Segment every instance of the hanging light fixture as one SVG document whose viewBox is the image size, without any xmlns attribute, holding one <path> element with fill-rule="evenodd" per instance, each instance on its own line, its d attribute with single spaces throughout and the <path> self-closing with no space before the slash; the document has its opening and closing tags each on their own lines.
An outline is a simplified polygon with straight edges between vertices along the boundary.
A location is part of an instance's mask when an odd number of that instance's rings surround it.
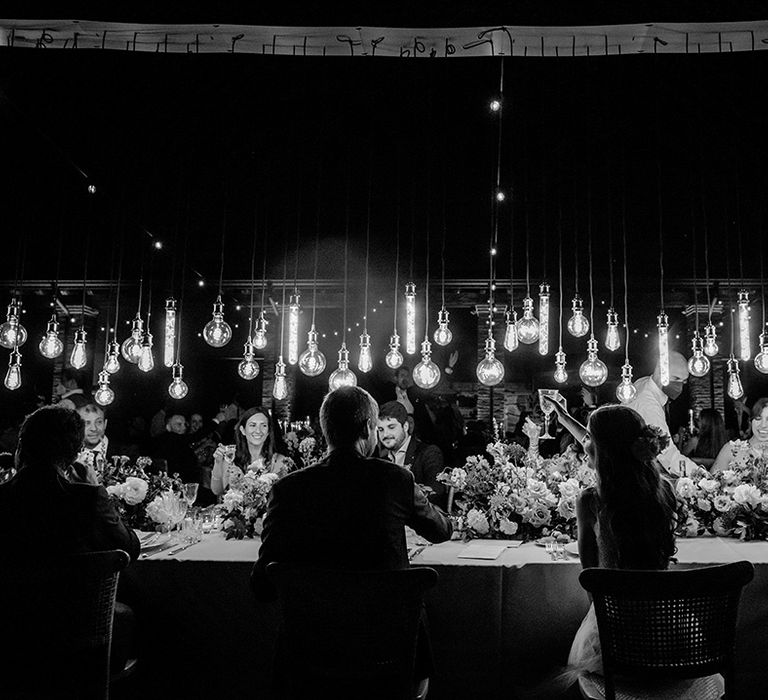
<svg viewBox="0 0 768 700">
<path fill-rule="evenodd" d="M 669 326 L 667 314 L 662 310 L 657 318 L 658 340 L 659 373 L 661 386 L 664 387 L 669 385 L 670 378 L 669 369 Z"/>
<path fill-rule="evenodd" d="M 556 382 L 562 384 L 568 381 L 568 374 L 566 368 L 566 355 L 561 346 L 555 355 L 555 369 L 553 377 Z"/>
<path fill-rule="evenodd" d="M 102 406 L 106 406 L 110 404 L 114 401 L 115 396 L 114 392 L 110 386 L 109 374 L 106 370 L 102 370 L 99 374 L 98 387 L 94 394 L 94 399 L 96 403 Z"/>
<path fill-rule="evenodd" d="M 27 341 L 27 331 L 20 322 L 21 306 L 21 302 L 13 297 L 7 308 L 6 322 L 0 325 L 0 345 L 5 348 L 12 349 L 15 347 L 20 347 Z"/>
<path fill-rule="evenodd" d="M 507 310 L 505 314 L 505 325 L 504 346 L 507 351 L 511 352 L 517 349 L 519 345 L 517 326 L 518 321 L 516 312 L 513 310 Z"/>
<path fill-rule="evenodd" d="M 359 371 L 366 373 L 372 369 L 373 364 L 372 360 L 370 336 L 367 331 L 368 300 L 369 268 L 370 227 L 372 179 L 369 171 L 369 183 L 367 201 L 366 246 L 365 259 L 364 294 L 363 324 L 363 328 L 360 336 L 358 366 Z"/>
<path fill-rule="evenodd" d="M 622 367 L 621 381 L 616 390 L 617 399 L 622 403 L 627 403 L 633 400 L 637 394 L 637 390 L 633 382 L 632 366 L 626 361 Z"/>
<path fill-rule="evenodd" d="M 277 400 L 283 400 L 287 398 L 288 394 L 288 390 L 286 374 L 286 365 L 283 360 L 283 356 L 280 355 L 276 364 L 272 395 Z"/>
<path fill-rule="evenodd" d="M 579 375 L 582 382 L 587 386 L 594 387 L 602 385 L 606 381 L 608 372 L 606 364 L 598 358 L 598 344 L 596 338 L 592 337 L 587 342 L 588 357 L 581 365 L 579 371 Z"/>
<path fill-rule="evenodd" d="M 548 354 L 549 346 L 549 312 L 550 286 L 546 283 L 541 283 L 539 293 L 539 346 L 538 350 L 540 355 L 544 356 Z"/>
<path fill-rule="evenodd" d="M 146 331 L 142 340 L 139 358 L 137 365 L 140 371 L 147 373 L 154 369 L 154 359 L 152 350 L 153 346 L 153 335 L 148 331 Z"/>
<path fill-rule="evenodd" d="M 495 357 L 495 341 L 489 327 L 489 334 L 485 341 L 485 358 L 478 363 L 476 370 L 477 377 L 484 386 L 495 386 L 503 380 L 505 372 L 504 365 Z"/>
<path fill-rule="evenodd" d="M 349 368 L 349 353 L 344 342 L 341 347 L 338 354 L 338 364 L 337 369 L 332 372 L 329 378 L 329 390 L 333 391 L 344 386 L 357 386 L 357 379 L 354 373 Z"/>
<path fill-rule="evenodd" d="M 228 344 L 232 337 L 232 331 L 231 327 L 224 319 L 224 306 L 220 293 L 213 305 L 212 319 L 206 324 L 203 330 L 203 338 L 208 345 L 215 348 L 220 348 Z"/>
<path fill-rule="evenodd" d="M 446 200 L 445 183 L 443 189 L 443 227 L 441 241 L 441 307 L 438 313 L 438 326 L 434 332 L 433 338 L 435 343 L 443 347 L 448 345 L 452 340 L 453 335 L 448 326 L 449 322 L 449 313 L 446 308 L 445 303 L 445 245 L 447 224 L 446 207 Z"/>
<path fill-rule="evenodd" d="M 765 300 L 764 266 L 763 257 L 763 236 L 760 236 L 760 264 L 761 286 L 761 316 L 762 320 L 761 327 L 762 331 L 759 336 L 759 350 L 754 359 L 754 364 L 757 370 L 764 374 L 768 374 L 768 344 L 765 333 L 766 323 Z"/>
<path fill-rule="evenodd" d="M 590 324 L 584 315 L 583 310 L 583 300 L 577 292 L 572 299 L 572 315 L 569 319 L 567 325 L 568 330 L 571 335 L 578 338 L 585 336 L 589 332 Z"/>
<path fill-rule="evenodd" d="M 406 284 L 405 291 L 406 313 L 406 353 L 412 355 L 416 353 L 416 309 L 415 304 L 416 292 L 415 285 L 413 282 Z"/>
<path fill-rule="evenodd" d="M 246 380 L 251 380 L 258 376 L 260 370 L 255 358 L 254 347 L 249 338 L 244 345 L 244 354 L 243 358 L 238 365 L 238 373 L 240 377 Z"/>
<path fill-rule="evenodd" d="M 625 184 L 623 150 L 622 153 L 622 175 L 621 208 L 622 244 L 623 266 L 623 281 L 625 324 L 627 330 L 625 344 L 625 358 L 621 373 L 621 380 L 616 390 L 616 397 L 622 403 L 628 403 L 634 400 L 637 394 L 637 389 L 633 382 L 633 369 L 629 359 L 629 347 L 630 341 L 628 307 L 628 286 L 627 263 L 626 218 L 626 207 Z"/>
<path fill-rule="evenodd" d="M 307 347 L 301 355 L 299 359 L 299 369 L 305 376 L 314 377 L 320 375 L 325 369 L 327 364 L 326 357 L 319 348 L 317 340 L 318 334 L 313 323 L 308 333 Z"/>
<path fill-rule="evenodd" d="M 607 311 L 607 328 L 605 342 L 606 348 L 611 351 L 617 351 L 620 347 L 620 338 L 618 326 L 619 324 L 618 315 L 612 307 Z"/>
<path fill-rule="evenodd" d="M 40 353 L 45 357 L 49 359 L 53 359 L 61 355 L 63 351 L 63 343 L 59 336 L 59 325 L 57 321 L 56 314 L 54 313 L 47 325 L 46 331 L 39 344 Z"/>
<path fill-rule="evenodd" d="M 121 349 L 121 353 L 126 360 L 134 364 L 138 363 L 139 358 L 141 351 L 141 345 L 143 337 L 143 330 L 144 324 L 138 311 L 132 322 L 131 334 L 122 344 Z"/>
<path fill-rule="evenodd" d="M 114 340 L 113 340 L 108 343 L 108 348 L 105 360 L 104 369 L 110 374 L 114 374 L 120 370 L 119 356 L 120 352 L 118 343 Z"/>
<path fill-rule="evenodd" d="M 533 344 L 539 339 L 539 323 L 533 314 L 533 300 L 530 296 L 526 296 L 523 300 L 523 317 L 517 321 L 517 331 L 519 341 L 525 344 Z"/>
<path fill-rule="evenodd" d="M 365 373 L 369 372 L 372 368 L 371 346 L 369 334 L 364 331 L 360 337 L 360 351 L 358 363 L 358 368 L 361 372 Z"/>
<path fill-rule="evenodd" d="M 172 381 L 168 388 L 168 392 L 171 398 L 178 400 L 182 399 L 188 394 L 188 386 L 183 378 L 183 365 L 180 364 L 177 359 L 172 368 Z"/>
<path fill-rule="evenodd" d="M 267 344 L 267 331 L 266 327 L 268 323 L 264 316 L 264 312 L 261 311 L 257 320 L 257 325 L 253 335 L 253 344 L 255 348 L 261 350 L 265 348 Z"/>
<path fill-rule="evenodd" d="M 399 351 L 400 343 L 400 338 L 396 331 L 390 337 L 389 350 L 385 357 L 385 362 L 390 369 L 396 369 L 403 365 L 403 354 Z"/>
<path fill-rule="evenodd" d="M 431 345 L 426 336 L 421 345 L 421 353 L 422 359 L 415 367 L 413 373 L 413 379 L 417 386 L 426 390 L 434 388 L 438 383 L 441 376 L 441 372 L 439 368 L 431 359 Z"/>
<path fill-rule="evenodd" d="M 9 365 L 4 381 L 5 387 L 10 390 L 17 390 L 21 385 L 21 355 L 16 346 L 10 354 Z"/>
<path fill-rule="evenodd" d="M 298 346 L 299 319 L 300 307 L 299 303 L 300 296 L 297 290 L 290 296 L 288 314 L 288 364 L 293 365 L 297 364 L 299 355 Z"/>
<path fill-rule="evenodd" d="M 739 375 L 740 375 L 738 360 L 731 354 L 727 363 L 727 371 L 728 375 L 727 388 L 727 394 L 731 399 L 736 400 L 740 399 L 744 394 L 742 383 Z"/>
<path fill-rule="evenodd" d="M 517 331 L 518 321 L 517 313 L 514 307 L 514 207 L 510 215 L 512 230 L 509 237 L 510 255 L 509 259 L 510 271 L 509 302 L 508 308 L 505 314 L 505 330 L 503 344 L 505 349 L 509 352 L 514 352 L 519 346 L 518 329 Z"/>
<path fill-rule="evenodd" d="M 704 340 L 704 346 L 703 350 L 706 355 L 710 357 L 717 355 L 719 351 L 719 347 L 716 340 L 716 330 L 714 325 L 711 321 L 705 326 L 704 333 L 705 333 Z"/>
<path fill-rule="evenodd" d="M 177 304 L 174 298 L 170 297 L 166 299 L 165 308 L 165 322 L 164 327 L 165 331 L 164 340 L 164 366 L 169 368 L 173 366 L 174 362 L 175 339 L 176 331 L 176 314 Z"/>
<path fill-rule="evenodd" d="M 691 375 L 698 378 L 705 376 L 710 371 L 710 360 L 704 355 L 703 348 L 703 342 L 697 329 L 693 334 L 692 345 L 692 355 L 688 362 L 688 370 Z"/>
<path fill-rule="evenodd" d="M 74 338 L 74 346 L 71 354 L 70 361 L 71 366 L 75 369 L 81 369 L 86 366 L 87 362 L 86 339 L 87 333 L 81 325 L 81 328 L 75 331 Z"/>
<path fill-rule="evenodd" d="M 754 359 L 754 365 L 758 371 L 764 374 L 768 374 L 768 342 L 764 333 L 761 333 L 759 337 L 759 350 Z"/>
<path fill-rule="evenodd" d="M 749 294 L 745 288 L 738 291 L 738 317 L 740 345 L 740 360 L 747 361 L 751 358 L 749 318 Z"/>
<path fill-rule="evenodd" d="M 435 331 L 433 336 L 435 343 L 441 346 L 447 346 L 451 341 L 453 336 L 451 331 L 448 326 L 449 320 L 449 312 L 443 307 L 438 313 L 438 327 Z"/>
</svg>

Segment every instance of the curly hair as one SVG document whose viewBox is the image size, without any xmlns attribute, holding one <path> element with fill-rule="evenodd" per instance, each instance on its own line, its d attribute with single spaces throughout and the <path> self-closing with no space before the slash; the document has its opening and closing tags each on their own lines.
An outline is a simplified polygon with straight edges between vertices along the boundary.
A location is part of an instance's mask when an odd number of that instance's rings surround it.
<svg viewBox="0 0 768 700">
<path fill-rule="evenodd" d="M 600 530 L 599 544 L 604 559 L 617 568 L 665 569 L 675 552 L 676 499 L 670 483 L 662 476 L 654 457 L 669 443 L 669 438 L 656 428 L 647 425 L 637 412 L 624 406 L 612 405 L 598 408 L 590 417 L 588 428 L 594 450 L 594 462 L 597 473 L 598 519 Z"/>
<path fill-rule="evenodd" d="M 77 411 L 57 405 L 43 406 L 28 416 L 21 427 L 18 440 L 18 451 L 19 466 L 38 470 L 59 469 L 69 466 L 74 462 L 83 445 L 84 435 L 84 423 Z"/>
</svg>

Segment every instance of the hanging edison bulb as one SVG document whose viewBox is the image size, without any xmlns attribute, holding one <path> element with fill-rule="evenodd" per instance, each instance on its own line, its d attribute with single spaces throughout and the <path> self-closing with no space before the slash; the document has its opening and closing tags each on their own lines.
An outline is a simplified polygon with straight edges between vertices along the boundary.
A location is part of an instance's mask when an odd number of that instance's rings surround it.
<svg viewBox="0 0 768 700">
<path fill-rule="evenodd" d="M 695 377 L 703 377 L 710 371 L 710 360 L 704 355 L 703 348 L 703 342 L 697 329 L 693 334 L 692 345 L 692 356 L 688 361 L 688 369 L 690 374 Z"/>
<path fill-rule="evenodd" d="M 173 297 L 166 299 L 165 310 L 165 325 L 164 348 L 164 366 L 169 368 L 173 366 L 175 357 L 176 319 L 177 302 Z"/>
<path fill-rule="evenodd" d="M 665 312 L 662 310 L 657 318 L 658 337 L 659 367 L 660 382 L 662 387 L 669 385 L 670 378 L 669 371 L 669 340 L 668 336 L 669 328 L 668 318 Z"/>
<path fill-rule="evenodd" d="M 766 342 L 766 337 L 764 333 L 761 333 L 759 337 L 759 345 L 760 349 L 754 359 L 754 365 L 758 371 L 764 374 L 768 374 L 768 345 Z"/>
<path fill-rule="evenodd" d="M 329 378 L 329 389 L 332 391 L 345 386 L 357 386 L 357 380 L 356 375 L 348 368 L 349 360 L 349 353 L 344 342 L 343 342 L 338 355 L 338 368 L 332 372 Z"/>
<path fill-rule="evenodd" d="M 400 343 L 400 338 L 396 331 L 390 338 L 389 346 L 389 350 L 385 357 L 385 362 L 390 369 L 396 369 L 403 365 L 403 354 L 399 351 Z"/>
<path fill-rule="evenodd" d="M 114 401 L 115 395 L 109 384 L 109 374 L 106 370 L 102 370 L 99 374 L 98 388 L 94 393 L 94 399 L 96 403 L 102 406 L 106 406 L 110 404 Z"/>
<path fill-rule="evenodd" d="M 59 324 L 54 313 L 48 323 L 46 331 L 39 344 L 39 349 L 42 355 L 49 359 L 55 358 L 62 354 L 63 350 L 63 343 L 59 337 Z"/>
<path fill-rule="evenodd" d="M 539 324 L 533 313 L 533 300 L 530 296 L 526 296 L 523 301 L 523 317 L 517 321 L 517 331 L 520 342 L 527 344 L 531 344 L 537 341 L 539 337 Z"/>
<path fill-rule="evenodd" d="M 104 366 L 104 370 L 110 374 L 114 374 L 119 371 L 120 367 L 119 358 L 119 344 L 114 340 L 109 342 Z"/>
<path fill-rule="evenodd" d="M 265 348 L 267 344 L 267 332 L 266 327 L 269 322 L 265 319 L 263 311 L 261 311 L 257 320 L 257 326 L 252 341 L 255 349 L 261 350 Z"/>
<path fill-rule="evenodd" d="M 71 354 L 70 361 L 71 366 L 76 369 L 82 369 L 87 364 L 86 341 L 87 332 L 82 327 L 74 333 L 74 346 Z"/>
<path fill-rule="evenodd" d="M 727 363 L 728 380 L 727 385 L 727 393 L 730 398 L 737 400 L 741 398 L 744 394 L 742 383 L 739 375 L 740 373 L 738 362 L 732 353 Z"/>
<path fill-rule="evenodd" d="M 244 345 L 244 354 L 243 358 L 238 365 L 238 373 L 241 378 L 245 380 L 253 380 L 259 373 L 259 367 L 256 361 L 254 351 L 254 347 L 249 338 Z"/>
<path fill-rule="evenodd" d="M 370 338 L 369 334 L 367 332 L 363 332 L 360 337 L 360 351 L 358 363 L 358 368 L 361 372 L 366 373 L 372 369 L 372 362 Z"/>
<path fill-rule="evenodd" d="M 617 351 L 620 347 L 619 321 L 617 312 L 611 307 L 607 313 L 607 329 L 605 341 L 605 346 L 608 350 L 613 352 Z"/>
<path fill-rule="evenodd" d="M 27 331 L 20 322 L 21 302 L 13 298 L 7 308 L 7 314 L 6 321 L 0 327 L 0 345 L 6 348 L 11 349 L 22 346 L 27 341 Z"/>
<path fill-rule="evenodd" d="M 719 350 L 716 340 L 716 330 L 714 325 L 710 322 L 705 326 L 704 337 L 704 352 L 707 356 L 712 357 L 718 354 Z"/>
<path fill-rule="evenodd" d="M 121 353 L 126 360 L 134 364 L 138 363 L 139 358 L 141 351 L 141 345 L 143 337 L 143 321 L 138 312 L 132 323 L 131 334 L 122 344 L 121 349 Z"/>
<path fill-rule="evenodd" d="M 452 341 L 452 331 L 448 328 L 449 318 L 449 313 L 443 306 L 438 313 L 438 327 L 435 331 L 433 336 L 435 343 L 441 346 L 446 346 Z"/>
<path fill-rule="evenodd" d="M 561 346 L 556 353 L 555 358 L 555 370 L 553 375 L 555 382 L 562 384 L 568 381 L 568 374 L 566 368 L 566 355 Z"/>
<path fill-rule="evenodd" d="M 496 349 L 495 345 L 495 341 L 490 332 L 485 341 L 485 358 L 479 362 L 476 369 L 476 373 L 479 380 L 484 386 L 494 386 L 498 384 L 503 380 L 505 372 L 504 365 L 496 358 L 495 353 Z"/>
<path fill-rule="evenodd" d="M 592 335 L 587 343 L 588 358 L 580 365 L 579 374 L 581 380 L 586 386 L 593 387 L 600 386 L 606 381 L 608 372 L 607 367 L 598 357 L 598 342 Z"/>
<path fill-rule="evenodd" d="M 738 317 L 740 345 L 740 358 L 743 362 L 749 360 L 751 356 L 749 318 L 749 294 L 745 289 L 741 289 L 738 293 Z"/>
<path fill-rule="evenodd" d="M 137 365 L 139 370 L 146 373 L 151 371 L 154 367 L 154 359 L 152 350 L 153 344 L 153 336 L 148 330 L 143 336 L 139 358 Z"/>
<path fill-rule="evenodd" d="M 232 330 L 230 326 L 224 319 L 224 305 L 221 299 L 221 295 L 218 295 L 216 301 L 213 305 L 212 319 L 206 324 L 203 330 L 203 337 L 206 343 L 212 347 L 217 348 L 223 347 L 231 340 L 232 334 Z"/>
<path fill-rule="evenodd" d="M 567 329 L 571 335 L 578 338 L 584 336 L 589 332 L 590 326 L 589 322 L 583 312 L 583 301 L 579 294 L 575 294 L 572 300 L 572 314 L 567 323 Z"/>
<path fill-rule="evenodd" d="M 298 364 L 301 372 L 305 375 L 311 377 L 317 376 L 325 370 L 327 362 L 325 356 L 319 348 L 318 341 L 318 334 L 313 323 L 308 333 L 307 347 L 299 358 Z"/>
<path fill-rule="evenodd" d="M 412 355 L 416 353 L 416 315 L 415 300 L 416 292 L 414 283 L 407 283 L 405 289 L 406 311 L 406 353 Z"/>
<path fill-rule="evenodd" d="M 15 390 L 19 388 L 21 384 L 21 355 L 18 350 L 18 348 L 14 348 L 10 354 L 9 365 L 4 381 L 5 387 L 10 390 Z"/>
<path fill-rule="evenodd" d="M 275 399 L 280 400 L 284 400 L 288 395 L 288 390 L 286 374 L 286 364 L 284 363 L 282 355 L 280 355 L 275 366 L 275 371 L 273 389 L 272 394 Z"/>
<path fill-rule="evenodd" d="M 622 403 L 627 403 L 633 400 L 637 394 L 637 390 L 633 383 L 632 368 L 627 359 L 622 367 L 622 372 L 621 381 L 616 390 L 617 399 Z"/>
<path fill-rule="evenodd" d="M 168 392 L 171 398 L 178 400 L 182 399 L 188 394 L 188 386 L 183 378 L 183 366 L 177 360 L 172 367 L 172 381 L 168 388 Z"/>
<path fill-rule="evenodd" d="M 421 345 L 421 350 L 422 360 L 415 367 L 413 373 L 414 382 L 422 389 L 431 389 L 436 386 L 440 379 L 441 373 L 439 368 L 431 359 L 431 343 L 425 338 Z"/>
<path fill-rule="evenodd" d="M 519 345 L 517 326 L 518 321 L 516 311 L 512 310 L 513 311 L 508 310 L 505 315 L 506 319 L 505 324 L 504 346 L 507 351 L 511 352 L 517 349 Z"/>
<path fill-rule="evenodd" d="M 539 291 L 539 344 L 538 351 L 540 355 L 544 356 L 548 354 L 549 346 L 549 315 L 550 293 L 550 286 L 546 283 L 541 283 Z"/>
<path fill-rule="evenodd" d="M 300 303 L 299 305 L 300 296 L 298 292 L 290 296 L 288 318 L 288 364 L 293 365 L 297 364 L 299 355 L 298 344 L 299 323 Z"/>
</svg>

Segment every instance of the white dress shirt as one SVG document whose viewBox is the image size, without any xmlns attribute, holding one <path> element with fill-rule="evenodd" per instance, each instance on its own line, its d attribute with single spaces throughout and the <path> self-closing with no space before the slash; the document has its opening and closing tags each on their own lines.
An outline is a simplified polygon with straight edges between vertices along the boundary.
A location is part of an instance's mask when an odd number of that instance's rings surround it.
<svg viewBox="0 0 768 700">
<path fill-rule="evenodd" d="M 390 451 L 389 456 L 390 460 L 394 462 L 400 466 L 405 466 L 405 460 L 409 444 L 410 444 L 411 436 L 407 435 L 404 441 L 401 445 L 396 452 Z"/>
</svg>

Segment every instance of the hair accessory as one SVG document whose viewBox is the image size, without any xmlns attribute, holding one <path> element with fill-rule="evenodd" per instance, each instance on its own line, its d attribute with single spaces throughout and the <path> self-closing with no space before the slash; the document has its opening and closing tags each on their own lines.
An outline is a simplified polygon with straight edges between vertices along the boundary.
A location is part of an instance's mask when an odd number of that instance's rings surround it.
<svg viewBox="0 0 768 700">
<path fill-rule="evenodd" d="M 648 462 L 654 459 L 669 445 L 670 437 L 662 432 L 658 427 L 646 425 L 641 430 L 640 434 L 631 444 L 630 449 L 634 457 L 643 462 Z"/>
</svg>

